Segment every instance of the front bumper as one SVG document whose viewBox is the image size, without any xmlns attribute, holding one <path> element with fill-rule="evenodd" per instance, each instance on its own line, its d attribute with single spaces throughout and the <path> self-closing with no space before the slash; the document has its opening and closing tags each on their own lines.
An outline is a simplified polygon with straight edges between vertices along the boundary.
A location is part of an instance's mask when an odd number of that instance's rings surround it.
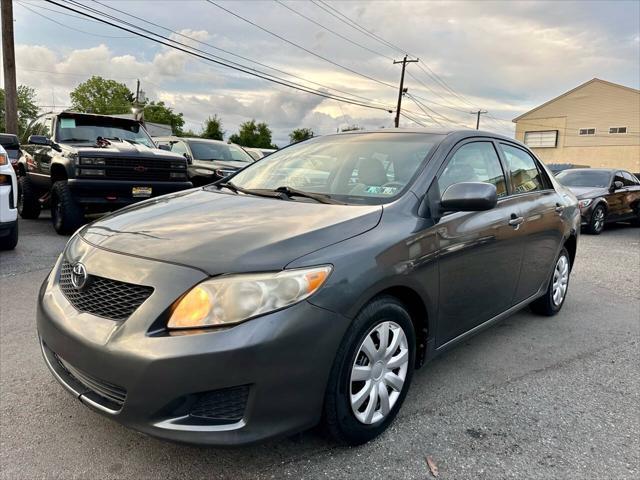
<svg viewBox="0 0 640 480">
<path fill-rule="evenodd" d="M 188 189 L 194 187 L 191 181 L 176 181 L 172 182 L 162 181 L 147 181 L 143 179 L 134 181 L 126 180 L 100 180 L 76 178 L 68 180 L 68 185 L 75 199 L 79 204 L 89 206 L 113 205 L 122 206 L 131 204 L 146 199 L 133 197 L 133 187 L 150 187 L 152 190 L 151 198 L 166 194 Z"/>
<path fill-rule="evenodd" d="M 300 431 L 315 425 L 320 419 L 326 383 L 336 351 L 349 322 L 346 318 L 305 302 L 227 329 L 171 336 L 163 333 L 149 334 L 149 328 L 171 302 L 194 284 L 202 280 L 203 273 L 182 266 L 163 264 L 94 249 L 88 252 L 84 242 L 74 241 L 81 246 L 79 256 L 90 274 L 105 276 L 121 271 L 117 278 L 127 281 L 140 274 L 152 279 L 159 278 L 153 293 L 126 321 L 118 322 L 76 311 L 57 285 L 61 259 L 42 287 L 38 301 L 37 324 L 46 362 L 59 382 L 88 406 L 131 428 L 161 438 L 183 442 L 216 445 L 239 445 Z M 248 385 L 248 396 L 242 417 L 231 422 L 193 420 L 188 408 L 195 395 Z M 111 405 L 86 386 L 91 382 L 79 382 L 57 362 L 57 356 L 91 378 L 126 389 L 126 398 L 121 406 Z M 127 262 L 127 273 L 122 275 L 122 262 Z"/>
</svg>

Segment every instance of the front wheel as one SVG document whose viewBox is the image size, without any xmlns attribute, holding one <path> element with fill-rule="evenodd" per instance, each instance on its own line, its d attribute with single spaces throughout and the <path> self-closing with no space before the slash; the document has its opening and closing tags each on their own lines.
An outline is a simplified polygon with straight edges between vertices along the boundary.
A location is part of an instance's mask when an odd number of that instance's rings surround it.
<svg viewBox="0 0 640 480">
<path fill-rule="evenodd" d="M 26 176 L 20 176 L 18 179 L 18 199 L 17 206 L 18 214 L 24 219 L 37 219 L 39 216 L 41 211 L 41 207 L 36 190 L 29 178 Z"/>
<path fill-rule="evenodd" d="M 81 206 L 76 203 L 73 197 L 66 181 L 58 181 L 53 184 L 51 195 L 51 213 L 53 226 L 57 233 L 63 235 L 72 233 L 80 227 L 84 222 L 84 211 Z"/>
<path fill-rule="evenodd" d="M 605 222 L 606 212 L 604 205 L 598 205 L 593 211 L 591 217 L 588 228 L 588 232 L 594 235 L 598 235 L 603 232 Z"/>
<path fill-rule="evenodd" d="M 536 300 L 531 305 L 531 309 L 536 313 L 547 316 L 552 316 L 558 313 L 561 309 L 564 303 L 568 289 L 571 269 L 570 258 L 567 250 L 563 248 L 557 260 L 552 274 L 550 279 L 548 288 L 544 295 Z"/>
<path fill-rule="evenodd" d="M 355 319 L 345 335 L 334 362 L 329 379 L 324 406 L 324 423 L 330 435 L 338 442 L 353 445 L 362 444 L 380 435 L 395 418 L 403 402 L 411 382 L 415 360 L 415 333 L 411 319 L 405 307 L 395 297 L 383 296 L 369 303 Z"/>
</svg>

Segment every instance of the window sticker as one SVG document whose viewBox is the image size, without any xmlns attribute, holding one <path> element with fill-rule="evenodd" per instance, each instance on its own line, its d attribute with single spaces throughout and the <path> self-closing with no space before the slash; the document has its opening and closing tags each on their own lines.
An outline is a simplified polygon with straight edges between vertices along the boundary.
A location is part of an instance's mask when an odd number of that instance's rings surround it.
<svg viewBox="0 0 640 480">
<path fill-rule="evenodd" d="M 74 118 L 61 118 L 60 121 L 60 128 L 76 128 L 76 123 Z"/>
<path fill-rule="evenodd" d="M 371 186 L 367 187 L 366 192 L 371 194 L 388 195 L 393 195 L 398 191 L 398 187 L 390 187 L 374 186 Z"/>
</svg>

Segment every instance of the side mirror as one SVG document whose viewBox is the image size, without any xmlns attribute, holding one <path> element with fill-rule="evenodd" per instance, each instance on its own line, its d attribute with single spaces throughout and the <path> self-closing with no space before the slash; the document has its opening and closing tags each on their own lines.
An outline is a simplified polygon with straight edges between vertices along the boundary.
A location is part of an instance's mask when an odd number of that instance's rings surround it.
<svg viewBox="0 0 640 480">
<path fill-rule="evenodd" d="M 28 138 L 28 143 L 31 144 L 36 145 L 49 146 L 51 145 L 51 141 L 47 136 L 43 135 L 30 135 Z"/>
<path fill-rule="evenodd" d="M 441 196 L 440 207 L 442 211 L 483 211 L 493 209 L 497 204 L 497 194 L 496 187 L 491 184 L 480 182 L 461 182 L 450 185 Z"/>
<path fill-rule="evenodd" d="M 185 152 L 183 155 L 186 159 L 188 164 L 191 165 L 193 163 L 193 159 L 192 159 L 191 155 Z"/>
<path fill-rule="evenodd" d="M 623 182 L 619 181 L 614 181 L 612 187 L 612 191 L 622 189 L 624 185 Z"/>
<path fill-rule="evenodd" d="M 165 151 L 171 151 L 170 147 L 168 145 L 164 144 L 160 144 L 159 143 L 158 148 Z"/>
</svg>

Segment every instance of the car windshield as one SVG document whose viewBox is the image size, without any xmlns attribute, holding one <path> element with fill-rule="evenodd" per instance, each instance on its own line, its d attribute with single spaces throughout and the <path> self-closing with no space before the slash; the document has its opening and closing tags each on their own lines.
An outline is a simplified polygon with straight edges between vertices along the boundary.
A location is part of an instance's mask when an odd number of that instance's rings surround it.
<svg viewBox="0 0 640 480">
<path fill-rule="evenodd" d="M 559 182 L 564 185 L 570 187 L 598 187 L 605 188 L 609 186 L 610 180 L 610 173 L 606 171 L 590 170 L 566 170 L 559 173 L 556 177 Z"/>
<path fill-rule="evenodd" d="M 352 204 L 379 204 L 386 203 L 399 195 L 410 182 L 424 162 L 430 149 L 441 140 L 442 135 L 414 133 L 368 133 L 337 135 L 315 138 L 273 153 L 248 167 L 230 179 L 232 185 L 251 190 L 274 190 L 280 187 L 288 187 L 306 192 L 323 194 L 341 202 Z"/>
<path fill-rule="evenodd" d="M 149 147 L 155 148 L 155 144 L 144 129 L 139 123 L 129 120 L 106 117 L 90 116 L 78 116 L 74 117 L 62 117 L 58 119 L 56 139 L 58 143 L 95 143 L 98 137 L 109 139 L 117 139 L 142 144 Z"/>
<path fill-rule="evenodd" d="M 194 159 L 204 161 L 220 160 L 237 162 L 250 163 L 253 161 L 252 157 L 241 148 L 235 145 L 215 142 L 195 141 L 188 141 L 189 145 L 193 154 Z"/>
<path fill-rule="evenodd" d="M 20 146 L 18 140 L 17 136 L 13 135 L 4 134 L 0 134 L 0 145 L 2 145 L 10 158 L 16 158 L 18 155 Z"/>
</svg>

